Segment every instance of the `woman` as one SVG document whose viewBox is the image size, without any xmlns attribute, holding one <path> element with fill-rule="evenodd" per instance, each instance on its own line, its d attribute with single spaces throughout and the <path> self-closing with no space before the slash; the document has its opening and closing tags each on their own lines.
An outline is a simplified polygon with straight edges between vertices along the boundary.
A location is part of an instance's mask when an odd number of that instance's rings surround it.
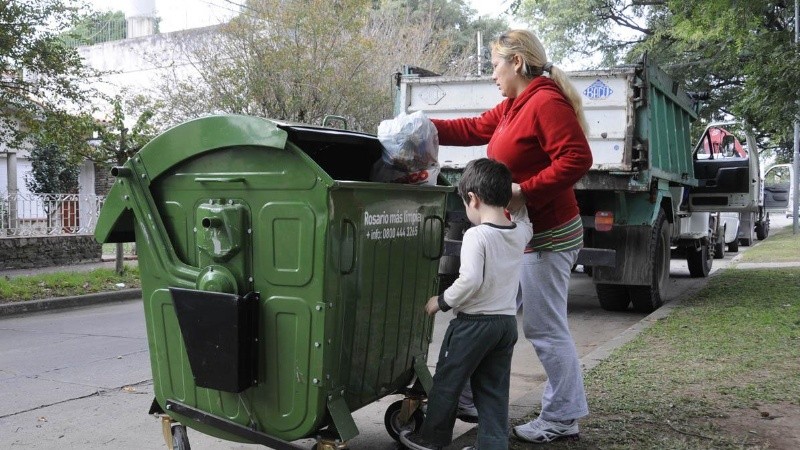
<svg viewBox="0 0 800 450">
<path fill-rule="evenodd" d="M 548 442 L 558 438 L 578 438 L 578 419 L 589 414 L 579 361 L 567 321 L 567 297 L 571 269 L 583 244 L 582 225 L 573 186 L 592 166 L 592 155 L 585 136 L 587 128 L 579 95 L 571 85 L 565 73 L 548 61 L 543 46 L 533 33 L 525 30 L 512 30 L 501 35 L 492 45 L 493 78 L 505 100 L 479 117 L 434 121 L 442 145 L 471 146 L 487 144 L 487 157 L 506 163 L 513 175 L 513 197 L 507 209 L 514 210 L 526 204 L 534 230 L 534 236 L 527 248 L 523 260 L 519 306 L 523 308 L 523 332 L 532 344 L 549 378 L 542 397 L 542 410 L 538 418 L 526 424 L 514 427 L 513 432 L 520 439 L 531 442 Z"/>
</svg>

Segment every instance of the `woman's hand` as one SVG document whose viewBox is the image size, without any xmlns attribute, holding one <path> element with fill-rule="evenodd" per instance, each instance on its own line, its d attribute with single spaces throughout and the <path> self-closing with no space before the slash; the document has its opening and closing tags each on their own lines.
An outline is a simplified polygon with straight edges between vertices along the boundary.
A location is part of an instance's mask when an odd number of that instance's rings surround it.
<svg viewBox="0 0 800 450">
<path fill-rule="evenodd" d="M 434 296 L 430 298 L 425 307 L 426 313 L 431 316 L 432 316 L 440 310 L 438 302 L 438 296 Z"/>
<path fill-rule="evenodd" d="M 515 212 L 521 208 L 526 205 L 526 198 L 524 194 L 521 189 L 521 186 L 517 183 L 512 183 L 512 198 L 507 206 L 507 210 L 511 213 Z"/>
</svg>

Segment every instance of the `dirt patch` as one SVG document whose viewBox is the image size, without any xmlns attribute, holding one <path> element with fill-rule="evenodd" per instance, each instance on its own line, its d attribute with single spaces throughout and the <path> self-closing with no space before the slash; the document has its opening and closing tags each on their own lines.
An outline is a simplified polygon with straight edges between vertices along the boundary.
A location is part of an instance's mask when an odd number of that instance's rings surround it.
<svg viewBox="0 0 800 450">
<path fill-rule="evenodd" d="M 727 416 L 723 418 L 711 419 L 715 426 L 727 433 L 748 448 L 752 447 L 787 450 L 800 449 L 800 406 L 791 404 L 780 403 L 778 404 L 765 404 L 750 408 L 737 409 L 728 411 Z"/>
</svg>

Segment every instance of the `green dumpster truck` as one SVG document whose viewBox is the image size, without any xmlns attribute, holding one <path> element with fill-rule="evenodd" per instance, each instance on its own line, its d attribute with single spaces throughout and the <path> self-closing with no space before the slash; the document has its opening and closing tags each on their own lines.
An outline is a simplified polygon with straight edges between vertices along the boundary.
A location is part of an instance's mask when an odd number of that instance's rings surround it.
<svg viewBox="0 0 800 450">
<path fill-rule="evenodd" d="M 630 307 L 641 312 L 651 312 L 664 302 L 672 254 L 681 254 L 688 260 L 691 276 L 707 276 L 713 260 L 713 248 L 718 237 L 713 215 L 706 209 L 692 207 L 692 190 L 702 186 L 705 194 L 725 191 L 726 183 L 715 184 L 716 171 L 703 170 L 711 179 L 697 178 L 691 124 L 697 117 L 693 100 L 655 64 L 644 57 L 639 63 L 605 70 L 570 72 L 569 76 L 582 98 L 590 129 L 588 135 L 594 161 L 591 170 L 574 186 L 584 225 L 585 246 L 577 262 L 589 268 L 600 304 L 606 310 L 623 310 Z M 395 114 L 425 111 L 428 117 L 446 119 L 479 115 L 503 100 L 493 80 L 485 76 L 452 77 L 431 75 L 428 71 L 407 67 L 396 75 Z M 486 155 L 485 147 L 454 147 L 440 146 L 439 159 L 444 176 L 454 181 L 467 161 Z M 458 248 L 451 243 L 465 227 L 455 211 L 448 223 L 448 248 Z M 457 272 L 456 251 L 446 251 L 441 270 L 445 274 Z"/>
<path fill-rule="evenodd" d="M 186 426 L 223 439 L 263 444 L 276 449 L 299 448 L 290 442 L 305 437 L 317 438 L 317 449 L 335 448 L 359 434 L 350 412 L 390 394 L 405 394 L 386 411 L 386 428 L 395 439 L 402 429 L 419 426 L 422 418 L 421 402 L 432 381 L 426 362 L 433 320 L 424 313 L 424 302 L 438 291 L 438 264 L 442 252 L 446 202 L 450 187 L 370 183 L 371 166 L 382 156 L 382 146 L 375 136 L 326 128 L 287 124 L 260 118 L 230 115 L 200 118 L 170 129 L 148 143 L 123 166 L 112 169 L 116 179 L 99 217 L 95 237 L 100 242 L 136 242 L 155 394 L 151 413 L 161 415 L 168 447 L 187 448 Z"/>
</svg>

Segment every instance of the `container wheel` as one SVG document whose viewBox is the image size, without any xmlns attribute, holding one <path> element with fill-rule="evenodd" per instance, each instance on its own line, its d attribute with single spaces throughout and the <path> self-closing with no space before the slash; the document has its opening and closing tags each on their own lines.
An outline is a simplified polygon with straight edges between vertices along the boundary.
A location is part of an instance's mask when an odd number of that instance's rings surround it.
<svg viewBox="0 0 800 450">
<path fill-rule="evenodd" d="M 414 411 L 408 421 L 404 424 L 401 420 L 400 415 L 403 403 L 402 399 L 391 404 L 387 409 L 384 419 L 385 426 L 388 433 L 394 440 L 399 442 L 399 436 L 402 431 L 408 430 L 413 432 L 419 429 L 422 425 L 425 416 L 420 408 Z"/>
<path fill-rule="evenodd" d="M 623 311 L 627 309 L 631 301 L 628 292 L 627 287 L 623 285 L 605 284 L 595 284 L 596 291 L 601 307 L 607 311 Z"/>
<path fill-rule="evenodd" d="M 638 312 L 649 313 L 663 305 L 669 278 L 671 251 L 670 242 L 671 226 L 662 208 L 659 212 L 652 229 L 650 242 L 648 247 L 649 251 L 649 258 L 648 263 L 651 269 L 651 284 L 643 286 L 628 286 L 627 290 L 634 310 Z"/>
<path fill-rule="evenodd" d="M 686 257 L 690 274 L 692 278 L 707 277 L 712 266 L 713 257 L 710 243 L 707 241 L 701 244 L 701 248 L 697 251 L 688 248 Z"/>
<path fill-rule="evenodd" d="M 173 449 L 178 450 L 191 450 L 186 427 L 183 425 L 174 425 L 171 429 L 172 433 Z"/>
</svg>

